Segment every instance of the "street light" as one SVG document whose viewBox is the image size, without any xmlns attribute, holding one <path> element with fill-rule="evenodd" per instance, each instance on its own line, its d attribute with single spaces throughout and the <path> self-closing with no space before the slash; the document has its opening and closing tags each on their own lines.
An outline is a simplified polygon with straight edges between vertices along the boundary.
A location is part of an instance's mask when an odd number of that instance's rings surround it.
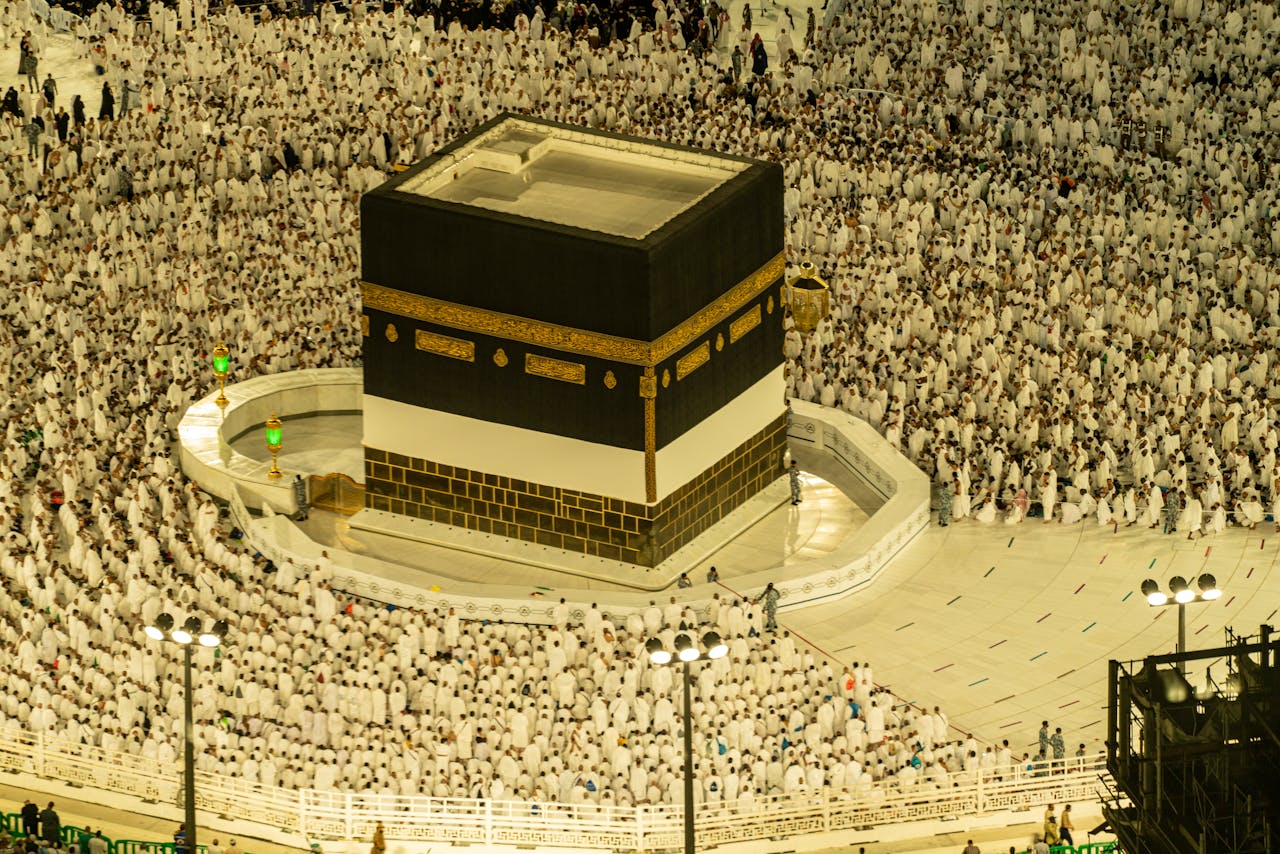
<svg viewBox="0 0 1280 854">
<path fill-rule="evenodd" d="M 715 631 L 705 633 L 702 638 L 702 649 L 696 647 L 683 622 L 680 626 L 681 633 L 674 638 L 675 655 L 682 668 L 683 690 L 684 808 L 684 820 L 685 854 L 694 854 L 695 849 L 692 750 L 691 679 L 690 664 L 703 656 L 712 660 L 720 658 L 727 654 L 729 648 Z M 656 665 L 672 664 L 673 653 L 666 649 L 660 639 L 652 638 L 646 642 L 646 650 L 652 663 Z"/>
<path fill-rule="evenodd" d="M 1186 650 L 1186 629 L 1185 608 L 1187 604 L 1212 601 L 1221 597 L 1222 593 L 1213 574 L 1203 573 L 1196 580 L 1197 593 L 1183 576 L 1174 576 L 1169 581 L 1169 594 L 1162 590 L 1157 582 L 1152 579 L 1147 579 L 1142 582 L 1140 589 L 1151 607 L 1160 607 L 1176 605 L 1178 609 L 1178 628 L 1177 653 L 1181 656 Z M 1184 661 L 1178 661 L 1178 670 L 1185 675 L 1186 665 Z"/>
<path fill-rule="evenodd" d="M 159 641 L 169 640 L 182 646 L 184 662 L 184 705 L 185 721 L 184 732 L 185 744 L 184 769 L 186 852 L 192 854 L 198 852 L 197 843 L 194 759 L 192 662 L 191 653 L 192 641 L 197 639 L 200 645 L 210 648 L 220 646 L 228 631 L 228 623 L 223 620 L 216 621 L 205 632 L 203 622 L 198 616 L 189 616 L 179 627 L 171 614 L 161 612 L 154 621 L 143 628 L 149 638 Z"/>
</svg>

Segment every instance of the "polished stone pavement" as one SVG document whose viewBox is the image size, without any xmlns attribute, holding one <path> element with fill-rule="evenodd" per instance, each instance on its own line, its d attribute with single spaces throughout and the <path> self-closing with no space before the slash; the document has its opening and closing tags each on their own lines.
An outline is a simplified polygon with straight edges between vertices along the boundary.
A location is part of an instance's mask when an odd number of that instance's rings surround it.
<svg viewBox="0 0 1280 854">
<path fill-rule="evenodd" d="M 1143 579 L 1214 573 L 1225 592 L 1221 600 L 1187 607 L 1188 643 L 1192 648 L 1220 646 L 1226 625 L 1246 635 L 1276 617 L 1280 536 L 1269 530 L 1230 529 L 1217 536 L 1195 541 L 1138 528 L 1100 527 L 1092 521 L 1072 526 L 1030 520 L 1014 526 L 966 521 L 929 529 L 904 548 L 870 587 L 846 599 L 783 612 L 782 624 L 839 662 L 872 661 L 877 681 L 918 706 L 943 705 L 956 728 L 992 745 L 1007 737 L 1015 750 L 1031 750 L 1042 719 L 1063 727 L 1068 743 L 1098 750 L 1104 737 L 1107 659 L 1134 659 L 1174 649 L 1177 608 L 1151 609 L 1137 590 Z M 804 469 L 822 468 L 822 478 L 807 475 L 806 500 L 798 509 L 784 504 L 689 573 L 699 583 L 708 564 L 717 565 L 724 588 L 735 590 L 734 579 L 774 567 L 782 578 L 831 553 L 877 506 L 855 480 L 825 467 L 798 451 Z M 351 529 L 342 517 L 316 513 L 304 528 L 317 541 L 396 562 L 406 569 L 401 582 L 412 581 L 414 566 L 453 578 L 546 588 L 548 597 L 567 588 L 607 591 L 626 587 L 568 577 L 554 571 Z M 300 431 L 291 431 L 294 453 L 331 459 L 341 448 L 310 448 Z M 316 428 L 315 435 L 338 443 L 355 440 L 356 433 Z M 1221 661 L 1212 665 L 1219 678 L 1226 673 Z M 1203 683 L 1203 668 L 1190 676 Z"/>
</svg>

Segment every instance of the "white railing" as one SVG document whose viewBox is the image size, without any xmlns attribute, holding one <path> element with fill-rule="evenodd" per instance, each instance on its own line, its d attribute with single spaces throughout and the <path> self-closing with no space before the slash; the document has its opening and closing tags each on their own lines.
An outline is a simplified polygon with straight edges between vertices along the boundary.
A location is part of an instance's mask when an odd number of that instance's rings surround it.
<svg viewBox="0 0 1280 854">
<path fill-rule="evenodd" d="M 362 406 L 363 379 L 360 367 L 298 370 L 260 376 L 226 386 L 225 392 L 228 402 L 224 410 L 216 405 L 216 391 L 195 402 L 185 412 L 178 425 L 180 465 L 185 476 L 199 484 L 202 490 L 228 501 L 234 493 L 255 510 L 268 505 L 275 512 L 294 513 L 297 508 L 292 482 L 295 472 L 286 472 L 286 478 L 272 479 L 268 473 L 270 461 L 251 459 L 231 446 L 237 437 L 264 424 L 269 416 L 278 414 L 286 420 L 319 413 L 358 413 Z"/>
<path fill-rule="evenodd" d="M 197 772 L 197 808 L 234 820 L 250 822 L 316 839 L 345 840 L 371 838 L 377 822 L 383 823 L 388 838 L 397 840 L 647 850 L 681 847 L 683 836 L 682 807 L 667 805 L 637 807 L 361 794 L 282 789 L 220 774 Z M 697 810 L 696 829 L 699 846 L 856 829 L 869 826 L 1014 811 L 1052 802 L 1088 801 L 1098 798 L 1104 755 L 1070 759 L 1058 772 L 1001 781 L 954 777 L 939 784 L 921 784 L 902 789 L 884 782 L 852 788 L 813 790 L 763 797 L 746 809 L 738 802 L 702 803 Z M 7 728 L 0 728 L 0 769 L 175 805 L 182 797 L 180 774 L 156 767 L 154 760 Z"/>
</svg>

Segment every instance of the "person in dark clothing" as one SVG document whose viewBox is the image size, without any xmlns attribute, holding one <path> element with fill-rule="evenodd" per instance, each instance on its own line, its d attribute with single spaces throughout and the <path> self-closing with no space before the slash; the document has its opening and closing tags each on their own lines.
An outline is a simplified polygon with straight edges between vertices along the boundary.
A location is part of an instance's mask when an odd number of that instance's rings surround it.
<svg viewBox="0 0 1280 854">
<path fill-rule="evenodd" d="M 30 92 L 36 92 L 39 88 L 37 75 L 38 71 L 38 59 L 34 51 L 29 32 L 22 39 L 20 45 L 19 73 L 27 77 Z"/>
<path fill-rule="evenodd" d="M 33 802 L 27 799 L 22 807 L 21 814 L 23 829 L 24 834 L 29 838 L 34 838 L 37 834 L 39 815 L 39 809 Z"/>
<path fill-rule="evenodd" d="M 72 103 L 72 121 L 75 127 L 80 127 L 84 125 L 86 121 L 85 109 L 83 101 L 80 95 L 76 94 L 73 98 Z"/>
<path fill-rule="evenodd" d="M 77 168 L 82 163 L 83 157 L 83 139 L 78 131 L 74 130 L 69 135 L 69 145 L 71 149 L 76 155 L 76 159 L 74 162 Z"/>
<path fill-rule="evenodd" d="M 50 801 L 45 809 L 40 814 L 40 823 L 41 837 L 52 847 L 60 840 L 60 819 L 54 808 L 54 802 Z"/>
<path fill-rule="evenodd" d="M 66 142 L 70 122 L 70 117 L 63 107 L 59 107 L 54 117 L 55 127 L 60 142 Z"/>
<path fill-rule="evenodd" d="M 756 75 L 762 75 L 766 72 L 768 65 L 768 57 L 762 40 L 758 34 L 753 39 L 751 50 L 752 64 L 752 72 Z"/>
<path fill-rule="evenodd" d="M 108 83 L 104 82 L 102 89 L 101 104 L 98 118 L 101 120 L 114 120 L 114 116 L 115 98 Z"/>
<path fill-rule="evenodd" d="M 6 92 L 0 105 L 0 112 L 9 113 L 16 117 L 20 117 L 24 114 L 20 105 L 18 93 L 14 87 L 10 86 Z"/>
</svg>

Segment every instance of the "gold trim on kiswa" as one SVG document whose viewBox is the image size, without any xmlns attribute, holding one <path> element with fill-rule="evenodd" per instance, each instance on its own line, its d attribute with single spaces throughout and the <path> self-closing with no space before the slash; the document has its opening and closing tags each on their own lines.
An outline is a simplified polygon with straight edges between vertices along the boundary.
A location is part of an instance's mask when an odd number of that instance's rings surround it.
<svg viewBox="0 0 1280 854">
<path fill-rule="evenodd" d="M 644 437 L 644 465 L 646 501 L 652 503 L 657 501 L 656 464 L 656 380 L 654 367 L 645 367 L 641 382 L 641 395 L 643 399 Z M 654 390 L 652 394 L 645 394 L 646 387 Z"/>
<path fill-rule="evenodd" d="M 656 398 L 657 392 L 657 381 L 652 367 L 646 367 L 644 374 L 639 379 L 639 394 L 642 398 L 651 399 Z"/>
<path fill-rule="evenodd" d="M 784 255 L 780 253 L 724 294 L 654 341 L 649 342 L 578 329 L 417 295 L 366 282 L 362 284 L 363 306 L 472 333 L 508 339 L 539 347 L 641 366 L 655 366 L 689 344 L 740 309 L 784 274 Z"/>
<path fill-rule="evenodd" d="M 419 350 L 463 361 L 474 362 L 475 358 L 475 346 L 474 342 L 443 335 L 418 328 L 415 332 L 415 347 Z"/>
<path fill-rule="evenodd" d="M 546 378 L 579 384 L 585 384 L 586 378 L 586 366 L 580 363 L 571 362 L 532 353 L 526 353 L 525 364 L 525 373 Z"/>
<path fill-rule="evenodd" d="M 761 311 L 758 303 L 748 311 L 733 320 L 729 327 L 729 343 L 735 343 L 746 334 L 761 323 Z"/>
<path fill-rule="evenodd" d="M 704 341 L 699 345 L 676 362 L 676 381 L 682 380 L 710 360 L 710 346 L 708 341 Z"/>
</svg>

